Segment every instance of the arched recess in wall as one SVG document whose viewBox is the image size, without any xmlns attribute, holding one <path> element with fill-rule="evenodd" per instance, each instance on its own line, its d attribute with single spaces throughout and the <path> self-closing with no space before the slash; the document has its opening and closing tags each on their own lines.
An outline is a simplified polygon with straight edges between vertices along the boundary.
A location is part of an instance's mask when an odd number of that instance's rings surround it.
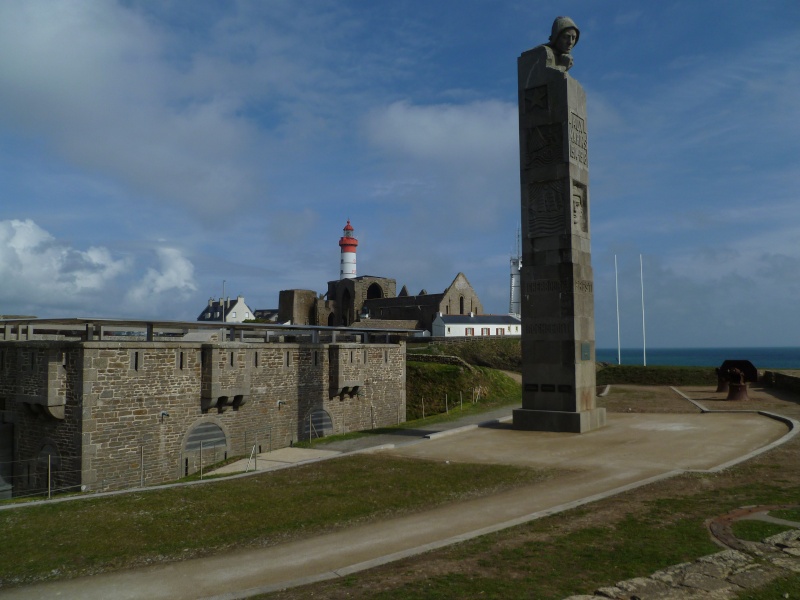
<svg viewBox="0 0 800 600">
<path fill-rule="evenodd" d="M 306 416 L 303 426 L 303 439 L 314 439 L 330 435 L 334 432 L 332 420 L 329 413 L 322 409 L 318 409 Z"/>
<path fill-rule="evenodd" d="M 384 292 L 381 286 L 376 282 L 370 285 L 367 290 L 367 299 L 371 299 L 382 298 L 384 297 Z"/>
<path fill-rule="evenodd" d="M 220 424 L 211 420 L 202 420 L 197 423 L 188 431 L 183 444 L 184 452 L 190 452 L 199 451 L 202 447 L 204 451 L 213 448 L 222 448 L 227 451 L 228 443 L 228 437 Z"/>
<path fill-rule="evenodd" d="M 352 321 L 352 315 L 353 309 L 352 302 L 352 298 L 349 290 L 345 289 L 343 293 L 340 307 L 341 313 L 341 321 L 342 325 L 349 326 Z"/>
<path fill-rule="evenodd" d="M 464 297 L 460 295 L 459 300 L 459 314 L 463 315 L 464 313 L 465 315 L 465 306 Z"/>
<path fill-rule="evenodd" d="M 333 312 L 331 312 L 328 317 L 328 323 L 327 321 L 328 326 L 334 326 L 335 324 L 335 317 Z"/>
</svg>

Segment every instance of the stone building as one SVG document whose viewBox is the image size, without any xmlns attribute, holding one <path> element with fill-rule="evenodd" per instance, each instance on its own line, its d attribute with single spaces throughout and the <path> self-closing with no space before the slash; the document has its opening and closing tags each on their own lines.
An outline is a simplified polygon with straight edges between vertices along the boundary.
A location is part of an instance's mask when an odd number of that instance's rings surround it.
<svg viewBox="0 0 800 600">
<path fill-rule="evenodd" d="M 149 485 L 177 479 L 224 458 L 288 446 L 294 441 L 328 434 L 396 424 L 405 420 L 405 344 L 395 332 L 268 325 L 67 320 L 8 321 L 0 324 L 0 450 L 11 447 L 11 456 L 0 456 L 0 464 L 13 464 L 13 469 L 0 472 L 0 489 L 10 481 L 15 496 L 43 490 L 50 469 L 54 489 L 101 491 Z"/>
<path fill-rule="evenodd" d="M 483 308 L 479 298 L 464 274 L 460 272 L 448 287 L 441 293 L 428 294 L 425 290 L 414 296 L 409 295 L 405 286 L 397 296 L 395 279 L 370 276 L 364 276 L 328 282 L 328 294 L 319 296 L 311 290 L 285 290 L 280 292 L 279 309 L 279 321 L 297 324 L 342 326 L 359 325 L 381 328 L 383 322 L 392 325 L 430 331 L 437 314 L 456 315 L 483 314 Z"/>
</svg>

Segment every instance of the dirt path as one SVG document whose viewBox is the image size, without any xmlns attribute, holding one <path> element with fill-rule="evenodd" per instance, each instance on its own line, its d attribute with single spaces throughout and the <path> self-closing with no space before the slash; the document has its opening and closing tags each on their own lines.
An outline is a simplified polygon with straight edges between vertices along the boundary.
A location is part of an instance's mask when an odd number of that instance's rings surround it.
<svg viewBox="0 0 800 600">
<path fill-rule="evenodd" d="M 478 428 L 394 449 L 390 452 L 429 460 L 509 463 L 561 469 L 556 476 L 540 484 L 459 504 L 457 512 L 447 507 L 265 549 L 237 552 L 208 558 L 48 584 L 0 591 L 0 598 L 9 598 L 160 599 L 233 598 L 334 578 L 498 530 L 667 478 L 686 470 L 705 470 L 727 465 L 785 436 L 788 430 L 784 423 L 749 413 L 720 414 L 678 413 L 662 414 L 612 414 L 607 427 L 584 435 L 514 431 L 499 424 L 490 428 Z"/>
</svg>

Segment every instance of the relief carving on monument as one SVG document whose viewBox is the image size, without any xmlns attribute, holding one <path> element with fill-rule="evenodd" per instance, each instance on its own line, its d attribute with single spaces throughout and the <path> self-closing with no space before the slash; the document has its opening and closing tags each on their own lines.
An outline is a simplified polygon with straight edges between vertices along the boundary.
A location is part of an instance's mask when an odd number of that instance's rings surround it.
<svg viewBox="0 0 800 600">
<path fill-rule="evenodd" d="M 554 124 L 550 125 L 544 125 L 528 129 L 526 139 L 526 158 L 525 169 L 545 167 L 562 161 L 563 150 L 562 133 L 560 124 Z"/>
<path fill-rule="evenodd" d="M 534 113 L 540 111 L 547 111 L 549 107 L 547 85 L 542 85 L 527 89 L 524 92 L 524 109 L 525 113 Z"/>
<path fill-rule="evenodd" d="M 578 184 L 574 184 L 573 187 L 572 198 L 573 212 L 573 225 L 577 228 L 580 233 L 588 233 L 588 216 L 586 196 L 586 188 Z"/>
<path fill-rule="evenodd" d="M 564 228 L 564 204 L 563 181 L 550 181 L 548 182 L 533 182 L 528 185 L 528 237 L 536 237 L 560 234 Z"/>
</svg>

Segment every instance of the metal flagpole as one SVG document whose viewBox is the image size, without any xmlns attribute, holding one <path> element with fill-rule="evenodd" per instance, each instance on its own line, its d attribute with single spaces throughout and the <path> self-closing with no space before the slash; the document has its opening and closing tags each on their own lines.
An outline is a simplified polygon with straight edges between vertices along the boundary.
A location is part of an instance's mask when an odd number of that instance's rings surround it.
<svg viewBox="0 0 800 600">
<path fill-rule="evenodd" d="M 617 331 L 618 349 L 618 364 L 621 365 L 621 356 L 620 333 L 620 324 L 619 305 L 618 282 L 617 257 L 618 256 L 614 255 L 615 271 L 615 280 L 616 302 Z"/>
<path fill-rule="evenodd" d="M 644 291 L 643 280 L 643 269 L 642 256 L 640 253 L 640 274 L 641 286 L 642 308 L 642 322 L 643 344 L 643 366 L 646 366 L 646 344 L 645 321 Z"/>
</svg>

